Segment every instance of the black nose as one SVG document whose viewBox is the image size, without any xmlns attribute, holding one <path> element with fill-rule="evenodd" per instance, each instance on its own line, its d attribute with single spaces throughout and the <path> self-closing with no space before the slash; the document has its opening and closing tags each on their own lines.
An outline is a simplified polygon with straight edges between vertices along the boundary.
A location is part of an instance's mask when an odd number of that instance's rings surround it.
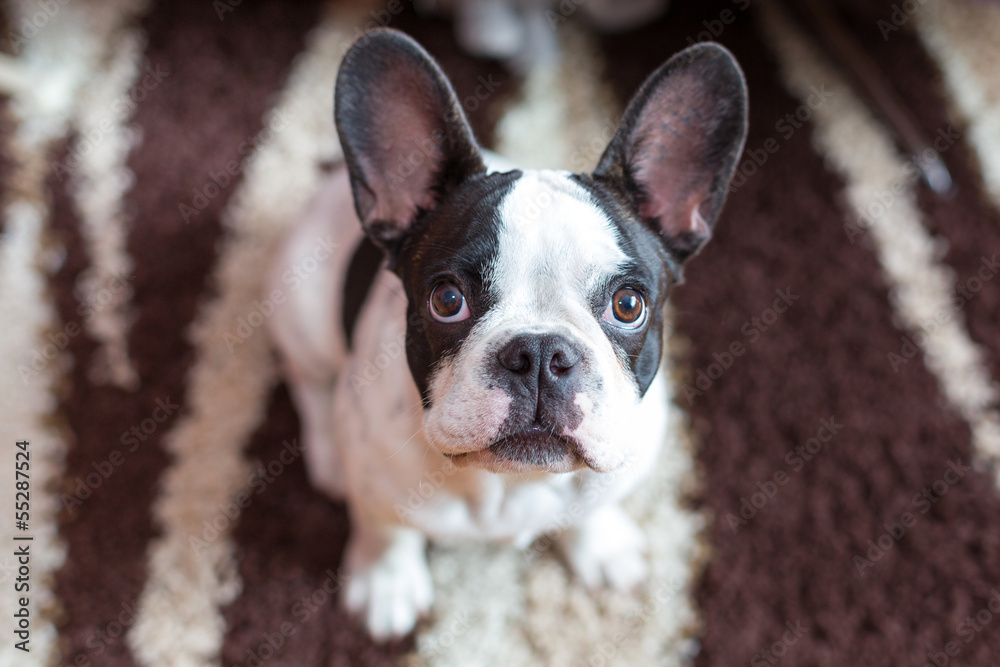
<svg viewBox="0 0 1000 667">
<path fill-rule="evenodd" d="M 532 385 L 537 382 L 539 387 L 552 386 L 569 379 L 573 375 L 581 356 L 579 348 L 565 337 L 553 334 L 527 334 L 515 337 L 498 352 L 497 359 L 501 367 L 525 384 Z"/>
</svg>

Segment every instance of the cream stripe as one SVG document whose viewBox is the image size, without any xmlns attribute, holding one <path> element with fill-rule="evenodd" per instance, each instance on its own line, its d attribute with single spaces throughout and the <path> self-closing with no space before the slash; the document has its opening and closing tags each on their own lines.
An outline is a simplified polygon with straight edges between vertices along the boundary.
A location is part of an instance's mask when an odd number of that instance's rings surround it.
<svg viewBox="0 0 1000 667">
<path fill-rule="evenodd" d="M 249 466 L 243 455 L 244 446 L 266 412 L 266 399 L 276 380 L 265 331 L 257 331 L 230 352 L 225 336 L 235 330 L 238 318 L 247 316 L 261 293 L 264 267 L 275 243 L 317 186 L 320 176 L 319 164 L 340 154 L 333 128 L 331 94 L 337 65 L 358 17 L 331 14 L 308 36 L 308 49 L 297 58 L 291 76 L 275 110 L 268 114 L 267 123 L 275 128 L 273 136 L 258 150 L 222 219 L 229 238 L 222 250 L 213 279 L 219 295 L 204 306 L 190 333 L 198 359 L 189 376 L 188 413 L 165 438 L 165 447 L 174 456 L 153 513 L 164 535 L 149 547 L 149 576 L 140 599 L 138 620 L 127 640 L 140 663 L 157 667 L 217 664 L 225 628 L 220 606 L 233 601 L 241 589 L 230 533 L 231 523 L 220 508 L 247 484 Z M 221 529 L 217 538 L 203 532 L 214 520 Z M 207 538 L 207 544 L 196 553 L 190 538 Z"/>
<path fill-rule="evenodd" d="M 694 468 L 692 441 L 687 428 L 687 415 L 669 401 L 671 432 L 653 475 L 625 505 L 647 533 L 650 541 L 651 577 L 644 597 L 607 592 L 594 595 L 572 579 L 550 551 L 532 562 L 515 549 L 484 545 L 455 548 L 433 547 L 430 564 L 436 587 L 435 621 L 418 635 L 416 663 L 427 665 L 553 665 L 608 664 L 638 664 L 680 665 L 695 650 L 696 641 L 690 638 L 699 621 L 689 593 L 706 555 L 700 540 L 705 518 L 682 508 L 682 497 L 693 490 Z M 500 120 L 498 153 L 524 166 L 591 170 L 616 128 L 614 99 L 602 85 L 596 45 L 581 33 L 562 28 L 562 61 L 549 69 L 531 72 L 525 84 L 524 98 Z M 668 346 L 664 372 L 672 374 L 672 354 L 679 342 L 672 338 Z"/>
<path fill-rule="evenodd" d="M 6 95 L 22 94 L 24 90 L 30 86 L 30 83 L 15 57 L 0 53 L 0 90 Z"/>
<path fill-rule="evenodd" d="M 57 409 L 53 391 L 63 374 L 66 358 L 56 357 L 57 347 L 40 333 L 63 335 L 52 303 L 46 291 L 46 274 L 38 263 L 45 259 L 42 238 L 48 212 L 42 203 L 43 154 L 38 146 L 20 146 L 12 152 L 19 158 L 27 158 L 15 175 L 22 187 L 15 200 L 5 207 L 6 226 L 0 257 L 0 364 L 6 371 L 0 383 L 0 424 L 5 482 L 0 486 L 0 502 L 4 508 L 14 508 L 15 493 L 13 473 L 16 440 L 30 441 L 30 529 L 25 533 L 15 530 L 12 511 L 0 523 L 0 544 L 4 550 L 0 562 L 0 616 L 11 620 L 17 603 L 12 578 L 16 574 L 13 535 L 31 535 L 31 620 L 30 655 L 15 649 L 10 630 L 0 645 L 0 665 L 45 666 L 52 659 L 56 645 L 56 631 L 51 620 L 57 612 L 51 577 L 64 563 L 65 547 L 57 532 L 58 495 L 54 489 L 64 467 L 66 442 L 47 418 Z M 33 367 L 32 362 L 35 354 L 53 357 Z"/>
<path fill-rule="evenodd" d="M 497 128 L 497 152 L 525 168 L 568 169 L 579 172 L 592 170 L 601 154 L 617 128 L 616 107 L 613 94 L 604 86 L 595 86 L 595 82 L 602 79 L 603 65 L 598 56 L 598 48 L 587 35 L 567 25 L 560 29 L 562 55 L 556 62 L 530 71 L 524 82 L 521 100 L 500 119 Z"/>
<path fill-rule="evenodd" d="M 110 382 L 133 390 L 138 384 L 138 377 L 128 355 L 126 338 L 131 321 L 131 277 L 133 265 L 126 248 L 126 223 L 123 211 L 123 197 L 135 178 L 125 163 L 137 136 L 123 126 L 134 110 L 133 92 L 147 93 L 143 87 L 134 88 L 140 73 L 140 60 L 144 49 L 143 38 L 138 31 L 132 30 L 120 35 L 112 47 L 112 59 L 103 72 L 92 78 L 82 93 L 77 123 L 77 140 L 65 162 L 58 169 L 61 175 L 70 174 L 69 184 L 80 219 L 80 229 L 90 257 L 90 266 L 80 275 L 77 285 L 77 295 L 88 316 L 84 319 L 89 335 L 99 344 L 91 369 L 91 378 L 97 382 Z M 156 85 L 155 79 L 149 77 L 150 85 Z"/>
<path fill-rule="evenodd" d="M 5 208 L 6 226 L 0 254 L 0 366 L 9 370 L 0 385 L 0 419 L 4 456 L 13 465 L 13 442 L 25 439 L 31 443 L 30 475 L 31 479 L 30 512 L 31 589 L 32 623 L 29 654 L 16 649 L 11 634 L 0 645 L 0 665 L 46 666 L 57 658 L 57 631 L 51 620 L 60 613 L 52 588 L 52 574 L 62 566 L 67 553 L 58 533 L 58 482 L 63 472 L 67 444 L 50 419 L 56 409 L 55 388 L 62 379 L 67 358 L 60 353 L 74 330 L 61 326 L 47 290 L 47 271 L 55 267 L 65 251 L 46 245 L 43 239 L 48 220 L 45 183 L 50 168 L 48 152 L 54 141 L 64 136 L 75 111 L 75 95 L 102 57 L 107 40 L 130 15 L 129 2 L 106 3 L 94 13 L 87 4 L 61 6 L 21 49 L 21 54 L 14 62 L 18 75 L 36 85 L 15 90 L 10 104 L 16 127 L 9 149 L 16 163 L 10 182 L 9 202 Z M 11 620 L 15 604 L 8 565 L 14 565 L 5 558 L 0 578 L 4 581 L 0 595 L 0 615 Z M 39 10 L 38 4 L 26 1 L 7 4 L 8 20 L 16 26 Z M 5 552 L 12 543 L 12 521 L 0 522 L 0 536 Z M 4 507 L 13 507 L 14 485 L 5 482 L 0 493 Z"/>
<path fill-rule="evenodd" d="M 998 394 L 985 366 L 983 350 L 971 340 L 961 314 L 950 299 L 955 287 L 953 272 L 936 260 L 936 243 L 924 227 L 904 158 L 897 152 L 886 129 L 877 123 L 835 69 L 831 67 L 770 1 L 762 6 L 766 40 L 776 51 L 787 87 L 802 100 L 809 98 L 811 86 L 822 84 L 834 95 L 824 104 L 814 110 L 814 137 L 820 151 L 845 181 L 847 198 L 855 216 L 871 221 L 869 232 L 877 255 L 890 286 L 890 301 L 902 328 L 914 334 L 923 329 L 928 335 L 912 335 L 924 351 L 927 368 L 934 374 L 949 405 L 969 422 L 974 448 L 991 463 L 1000 457 L 1000 431 L 996 410 Z M 888 206 L 871 206 L 894 189 L 901 194 L 892 197 Z M 891 368 L 888 353 L 901 350 L 887 350 L 887 371 Z"/>
<path fill-rule="evenodd" d="M 956 104 L 968 127 L 969 144 L 977 154 L 987 187 L 995 203 L 1000 207 L 1000 39 L 1000 5 L 966 0 L 924 0 L 926 4 L 916 15 L 916 23 L 920 37 L 941 68 L 949 95 Z"/>
</svg>

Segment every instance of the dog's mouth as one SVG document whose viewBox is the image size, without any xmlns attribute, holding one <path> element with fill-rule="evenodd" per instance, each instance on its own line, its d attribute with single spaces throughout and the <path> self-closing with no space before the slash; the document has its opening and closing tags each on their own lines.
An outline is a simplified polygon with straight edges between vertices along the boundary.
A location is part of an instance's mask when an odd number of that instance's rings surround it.
<svg viewBox="0 0 1000 667">
<path fill-rule="evenodd" d="M 578 442 L 573 438 L 553 434 L 547 429 L 532 428 L 497 438 L 489 446 L 473 452 L 446 454 L 457 467 L 474 466 L 498 473 L 525 472 L 536 472 L 540 471 L 556 473 L 572 472 L 588 465 Z"/>
</svg>

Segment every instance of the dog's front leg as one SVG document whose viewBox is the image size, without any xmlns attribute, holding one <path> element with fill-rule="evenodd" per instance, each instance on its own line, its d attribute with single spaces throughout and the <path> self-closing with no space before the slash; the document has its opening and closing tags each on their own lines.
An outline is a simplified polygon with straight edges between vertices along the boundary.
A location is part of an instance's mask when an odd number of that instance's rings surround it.
<svg viewBox="0 0 1000 667">
<path fill-rule="evenodd" d="M 343 475 L 343 463 L 334 434 L 332 414 L 333 410 L 334 383 L 332 379 L 314 379 L 293 371 L 289 371 L 289 384 L 293 400 L 302 421 L 301 431 L 307 464 L 306 468 L 312 485 L 334 499 L 343 499 L 346 493 Z"/>
<path fill-rule="evenodd" d="M 628 590 L 646 579 L 648 571 L 646 560 L 646 537 L 630 516 L 616 503 L 611 503 L 596 508 L 561 536 L 557 544 L 574 573 L 591 589 L 607 585 L 619 590 Z"/>
<path fill-rule="evenodd" d="M 412 630 L 418 618 L 429 610 L 433 599 L 433 588 L 425 553 L 426 537 L 417 530 L 397 525 L 375 524 L 364 521 L 355 521 L 352 527 L 353 533 L 347 548 L 346 561 L 347 584 L 344 590 L 344 602 L 348 610 L 363 617 L 372 636 L 379 640 L 405 635 Z"/>
</svg>

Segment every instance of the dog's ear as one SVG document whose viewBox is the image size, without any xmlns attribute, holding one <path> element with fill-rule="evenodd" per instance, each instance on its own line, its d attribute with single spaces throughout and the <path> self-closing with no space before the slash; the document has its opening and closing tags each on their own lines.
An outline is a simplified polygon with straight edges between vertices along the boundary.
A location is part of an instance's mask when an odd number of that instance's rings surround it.
<svg viewBox="0 0 1000 667">
<path fill-rule="evenodd" d="M 593 176 L 618 191 L 640 217 L 660 233 L 666 245 L 681 262 L 693 255 L 708 241 L 721 208 L 747 134 L 747 95 L 744 77 L 733 56 L 719 44 L 707 43 L 693 46 L 674 56 L 649 77 L 628 106 L 619 129 L 602 156 Z"/>
<path fill-rule="evenodd" d="M 367 234 L 393 257 L 420 213 L 435 206 L 448 190 L 470 176 L 485 171 L 480 151 L 453 89 L 444 74 L 425 50 L 405 34 L 394 30 L 380 29 L 360 38 L 345 55 L 337 77 L 334 116 L 349 172 L 356 210 Z"/>
</svg>

